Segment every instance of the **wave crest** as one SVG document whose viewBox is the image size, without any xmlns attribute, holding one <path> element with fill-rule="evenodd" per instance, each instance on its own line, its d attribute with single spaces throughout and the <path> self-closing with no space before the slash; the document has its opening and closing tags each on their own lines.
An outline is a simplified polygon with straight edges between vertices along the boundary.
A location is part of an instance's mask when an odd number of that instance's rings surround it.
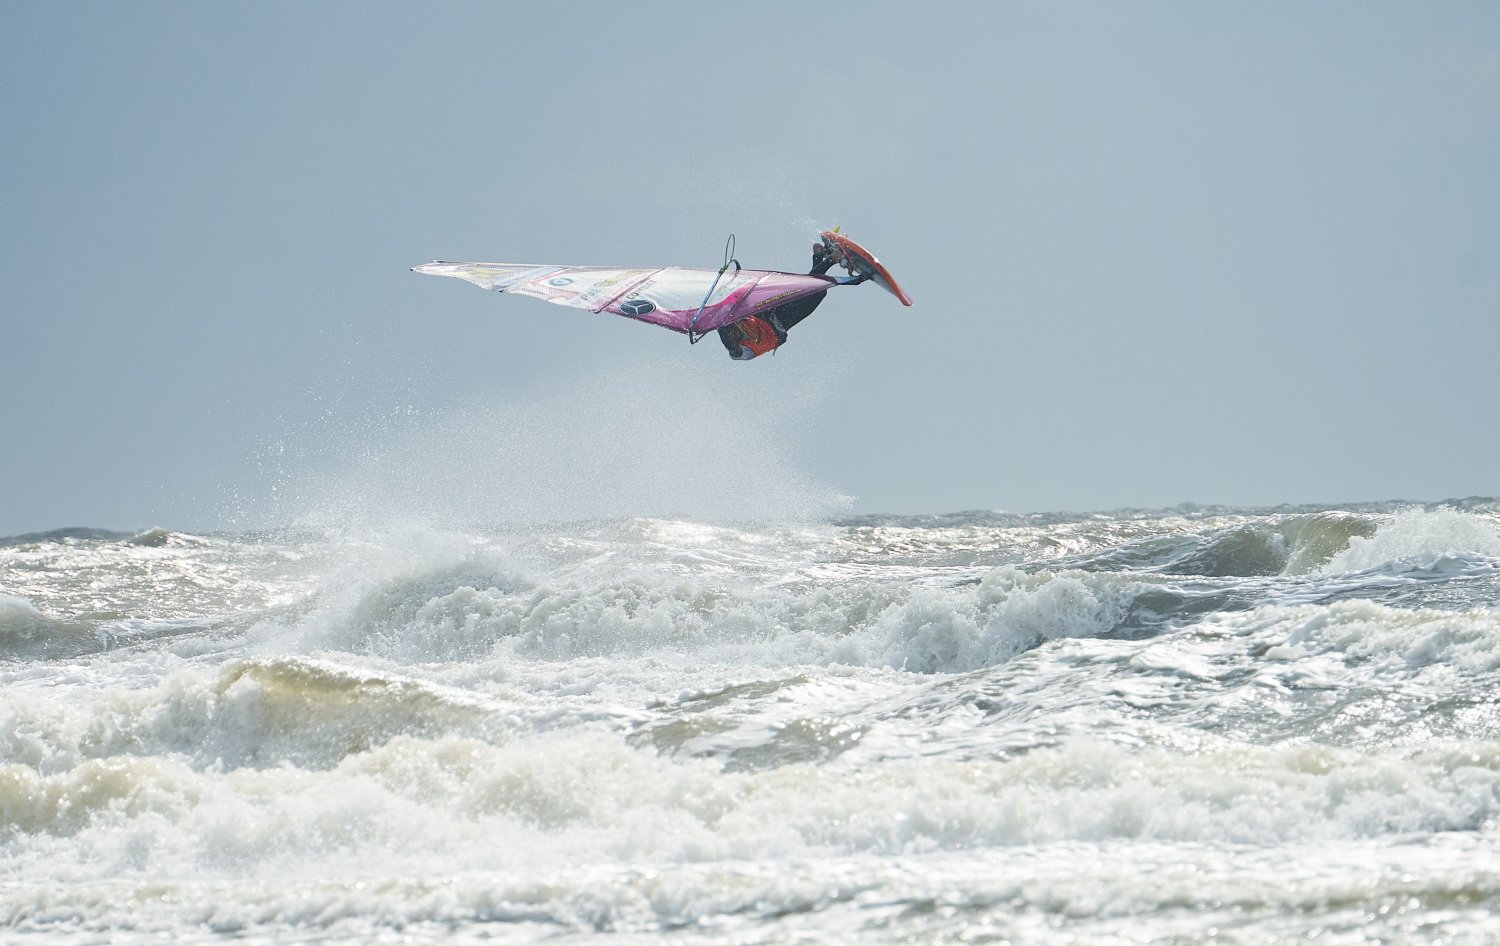
<svg viewBox="0 0 1500 946">
<path fill-rule="evenodd" d="M 62 619 L 46 615 L 24 597 L 0 593 L 0 658 L 45 659 L 76 656 L 102 649 L 107 641 L 101 639 L 92 623 Z"/>
<path fill-rule="evenodd" d="M 1321 570 L 1322 575 L 1383 569 L 1397 571 L 1440 568 L 1448 561 L 1478 558 L 1500 559 L 1500 526 L 1492 517 L 1444 507 L 1429 510 L 1418 508 L 1404 509 L 1378 527 L 1372 536 L 1352 536 L 1344 550 L 1333 556 Z"/>
</svg>

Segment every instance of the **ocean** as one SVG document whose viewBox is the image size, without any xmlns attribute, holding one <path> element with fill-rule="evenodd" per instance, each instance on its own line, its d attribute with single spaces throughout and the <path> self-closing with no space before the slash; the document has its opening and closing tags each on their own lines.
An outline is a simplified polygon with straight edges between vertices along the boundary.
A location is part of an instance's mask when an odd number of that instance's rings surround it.
<svg viewBox="0 0 1500 946">
<path fill-rule="evenodd" d="M 871 516 L 735 524 L 664 517 L 479 527 L 358 524 L 231 534 L 65 530 L 0 540 L 0 940 L 8 944 L 515 943 L 1482 944 L 1500 939 L 1500 499 L 1259 509 L 1188 506 L 1091 514 Z"/>
</svg>

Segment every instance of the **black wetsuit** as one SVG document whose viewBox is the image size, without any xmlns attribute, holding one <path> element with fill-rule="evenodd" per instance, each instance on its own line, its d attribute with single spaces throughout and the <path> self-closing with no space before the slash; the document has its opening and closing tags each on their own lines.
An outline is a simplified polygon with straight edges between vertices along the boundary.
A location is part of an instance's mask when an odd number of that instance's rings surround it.
<svg viewBox="0 0 1500 946">
<path fill-rule="evenodd" d="M 752 316 L 767 321 L 775 331 L 779 340 L 778 346 L 786 341 L 787 331 L 811 314 L 825 298 L 827 293 L 826 289 Z M 756 356 L 740 345 L 746 334 L 737 322 L 719 328 L 718 332 L 722 343 L 731 356 L 739 360 L 747 360 Z M 835 259 L 815 253 L 809 275 L 825 275 L 835 264 Z"/>
</svg>

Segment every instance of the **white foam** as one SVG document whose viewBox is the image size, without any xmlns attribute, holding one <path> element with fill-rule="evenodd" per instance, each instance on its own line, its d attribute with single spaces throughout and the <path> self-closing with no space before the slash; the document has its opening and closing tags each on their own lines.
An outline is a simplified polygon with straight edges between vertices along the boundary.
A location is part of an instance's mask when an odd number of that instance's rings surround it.
<svg viewBox="0 0 1500 946">
<path fill-rule="evenodd" d="M 1372 537 L 1352 536 L 1346 549 L 1334 556 L 1319 572 L 1326 575 L 1385 568 L 1397 570 L 1438 568 L 1445 560 L 1460 560 L 1471 557 L 1500 558 L 1500 525 L 1492 517 L 1440 507 L 1432 510 L 1416 508 L 1401 511 L 1379 526 Z"/>
<path fill-rule="evenodd" d="M 1109 632 L 1124 617 L 1141 585 L 1133 580 L 1097 573 L 1024 572 L 1008 566 L 989 571 L 976 587 L 956 589 L 917 588 L 905 601 L 893 603 L 882 610 L 868 626 L 859 628 L 832 648 L 832 657 L 843 662 L 927 672 L 959 672 L 997 665 L 1040 643 L 1061 638 L 1095 636 Z"/>
<path fill-rule="evenodd" d="M 1458 612 L 1393 608 L 1362 600 L 1347 600 L 1328 605 L 1262 608 L 1242 614 L 1222 616 L 1217 623 L 1274 643 L 1265 655 L 1272 660 L 1289 660 L 1310 664 L 1318 657 L 1334 657 L 1341 663 L 1339 676 L 1357 675 L 1359 682 L 1374 683 L 1385 672 L 1418 671 L 1428 667 L 1448 667 L 1474 674 L 1500 669 L 1500 612 L 1486 609 Z"/>
<path fill-rule="evenodd" d="M 305 653 L 327 648 L 376 655 L 405 662 L 498 656 L 559 661 L 583 657 L 664 655 L 771 666 L 844 664 L 949 673 L 996 665 L 1046 640 L 1105 634 L 1120 623 L 1143 584 L 1110 573 L 1023 571 L 1008 566 L 984 571 L 975 583 L 902 587 L 881 576 L 856 575 L 831 582 L 788 581 L 782 564 L 765 564 L 723 542 L 710 555 L 623 566 L 609 554 L 573 561 L 526 561 L 494 548 L 426 558 L 413 573 L 404 562 L 387 572 L 350 576 L 289 628 L 265 623 L 258 632 L 267 651 L 291 644 Z"/>
<path fill-rule="evenodd" d="M 1009 760 L 919 759 L 852 769 L 801 764 L 754 772 L 725 773 L 711 760 L 664 758 L 607 734 L 573 732 L 532 737 L 503 746 L 458 737 L 399 738 L 320 772 L 293 768 L 197 770 L 171 758 L 110 757 L 44 777 L 25 765 L 0 769 L 0 802 L 8 863 L 26 883 L 0 886 L 0 902 L 13 923 L 54 923 L 70 915 L 87 927 L 206 924 L 222 932 L 280 924 L 317 929 L 356 914 L 385 924 L 478 919 L 528 904 L 532 913 L 571 925 L 592 902 L 600 922 L 662 923 L 690 904 L 732 906 L 737 884 L 703 882 L 701 865 L 774 873 L 800 863 L 847 863 L 856 873 L 892 860 L 913 866 L 947 850 L 1028 851 L 1040 846 L 1073 845 L 1084 862 L 1112 843 L 1291 846 L 1482 830 L 1500 815 L 1500 753 L 1493 744 L 1434 745 L 1419 752 L 1367 753 L 1315 746 L 1236 747 L 1199 755 L 1129 748 L 1085 737 Z M 699 877 L 663 898 L 600 900 L 599 879 L 621 870 L 669 876 Z M 754 884 L 769 910 L 795 909 L 806 889 Z M 162 899 L 93 898 L 91 891 L 122 882 L 163 890 Z M 217 902 L 191 895 L 200 884 L 235 891 Z M 461 877 L 484 875 L 491 898 L 478 898 Z"/>
<path fill-rule="evenodd" d="M 1500 746 L 1490 693 L 1500 665 L 1500 612 L 1484 607 L 1448 611 L 1325 598 L 1370 590 L 1435 587 L 1466 607 L 1493 585 L 1470 569 L 1456 573 L 1228 578 L 1075 570 L 987 566 L 1015 549 L 971 526 L 974 554 L 951 558 L 942 530 L 911 529 L 893 563 L 875 535 L 855 550 L 835 526 L 753 528 L 675 520 L 634 520 L 488 534 L 358 521 L 285 546 L 98 549 L 71 594 L 83 601 L 95 576 L 129 586 L 127 600 L 252 586 L 237 622 L 196 631 L 191 648 L 145 639 L 84 658 L 0 664 L 0 925 L 8 942 L 188 939 L 471 942 L 604 932 L 624 940 L 954 939 L 964 934 L 1029 942 L 1202 934 L 1202 921 L 1243 925 L 1239 942 L 1302 938 L 1333 916 L 1352 937 L 1374 930 L 1395 943 L 1413 929 L 1499 933 L 1500 874 L 1486 861 L 1500 826 Z M 1403 545 L 1400 515 L 1388 523 L 1377 569 L 1462 547 L 1467 569 L 1488 553 L 1437 519 L 1425 538 Z M 1130 612 L 1188 596 L 1175 625 L 1149 640 Z M 29 593 L 0 600 L 18 626 L 61 610 Z M 67 556 L 47 563 L 45 581 L 75 582 Z M 1200 614 L 1204 599 L 1247 610 Z M 1038 525 L 1024 547 L 1046 545 Z"/>
</svg>

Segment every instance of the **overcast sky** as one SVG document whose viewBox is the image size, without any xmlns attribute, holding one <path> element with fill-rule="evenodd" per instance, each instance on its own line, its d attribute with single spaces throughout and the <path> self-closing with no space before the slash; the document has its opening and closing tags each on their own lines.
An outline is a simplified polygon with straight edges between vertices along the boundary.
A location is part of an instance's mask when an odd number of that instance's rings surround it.
<svg viewBox="0 0 1500 946">
<path fill-rule="evenodd" d="M 214 529 L 297 520 L 312 508 L 485 520 L 522 517 L 1028 510 L 1437 498 L 1500 494 L 1500 5 L 1492 3 L 1010 3 L 936 4 L 10 3 L 0 8 L 0 535 L 73 525 Z M 776 356 L 735 364 L 717 343 L 408 272 L 429 259 L 716 267 L 730 231 L 746 267 L 804 269 L 816 231 L 837 224 L 881 256 L 917 300 L 909 310 L 872 285 L 837 291 Z"/>
</svg>

